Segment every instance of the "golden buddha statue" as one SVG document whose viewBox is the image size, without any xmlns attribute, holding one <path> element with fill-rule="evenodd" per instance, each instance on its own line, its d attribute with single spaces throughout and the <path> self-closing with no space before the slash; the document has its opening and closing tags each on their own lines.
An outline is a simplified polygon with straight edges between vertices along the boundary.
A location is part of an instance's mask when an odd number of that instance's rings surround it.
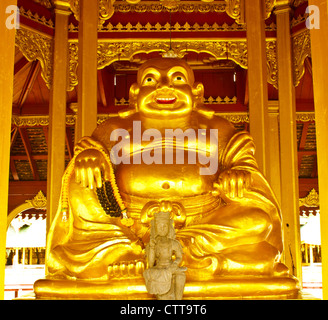
<svg viewBox="0 0 328 320">
<path fill-rule="evenodd" d="M 146 62 L 139 69 L 136 83 L 130 87 L 130 106 L 115 118 L 109 119 L 98 126 L 91 137 L 85 137 L 75 146 L 75 155 L 66 170 L 63 180 L 60 204 L 48 236 L 46 258 L 47 278 L 36 282 L 35 287 L 36 297 L 121 298 L 149 299 L 142 276 L 145 266 L 145 248 L 150 239 L 150 223 L 157 212 L 169 212 L 173 220 L 177 239 L 184 248 L 182 266 L 187 267 L 184 298 L 279 297 L 296 297 L 298 290 L 297 280 L 288 274 L 288 269 L 280 260 L 283 248 L 281 215 L 278 203 L 267 181 L 258 169 L 254 156 L 255 148 L 252 138 L 247 132 L 236 132 L 233 125 L 202 105 L 204 90 L 202 83 L 195 83 L 193 71 L 185 61 L 175 58 L 156 58 Z"/>
</svg>

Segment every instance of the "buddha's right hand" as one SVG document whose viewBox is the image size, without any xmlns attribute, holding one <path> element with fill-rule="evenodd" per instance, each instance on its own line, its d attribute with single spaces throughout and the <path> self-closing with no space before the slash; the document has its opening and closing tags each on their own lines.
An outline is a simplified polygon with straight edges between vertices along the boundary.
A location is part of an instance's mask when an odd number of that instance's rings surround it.
<svg viewBox="0 0 328 320">
<path fill-rule="evenodd" d="M 110 168 L 105 158 L 101 152 L 95 149 L 91 149 L 82 151 L 76 158 L 75 163 L 75 181 L 83 187 L 88 187 L 89 189 L 100 188 L 102 187 L 102 179 L 108 182 L 109 178 L 109 172 Z"/>
</svg>

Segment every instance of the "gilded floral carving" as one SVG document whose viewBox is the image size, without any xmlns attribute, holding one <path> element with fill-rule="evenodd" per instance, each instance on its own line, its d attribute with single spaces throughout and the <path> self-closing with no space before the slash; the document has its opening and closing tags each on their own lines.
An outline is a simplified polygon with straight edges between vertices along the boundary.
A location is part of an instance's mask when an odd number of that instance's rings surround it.
<svg viewBox="0 0 328 320">
<path fill-rule="evenodd" d="M 15 44 L 19 48 L 26 58 L 27 60 L 31 61 L 35 60 L 39 60 L 42 68 L 41 75 L 49 88 L 52 81 L 52 72 L 53 50 L 53 40 L 48 36 L 40 34 L 42 33 L 33 32 L 27 29 L 21 28 L 16 30 Z"/>
<path fill-rule="evenodd" d="M 319 196 L 318 192 L 314 189 L 313 188 L 305 198 L 300 198 L 299 201 L 299 206 L 314 207 L 319 207 Z"/>
<path fill-rule="evenodd" d="M 106 20 L 110 18 L 113 14 L 114 12 L 114 8 L 113 3 L 114 5 L 115 0 L 98 0 L 99 6 L 99 16 L 100 20 Z M 76 19 L 79 20 L 80 18 L 80 11 L 79 0 L 68 0 L 69 3 L 72 11 Z"/>
<path fill-rule="evenodd" d="M 266 44 L 267 59 L 268 75 L 268 83 L 272 84 L 277 90 L 278 88 L 278 75 L 277 56 L 276 41 L 267 41 Z"/>
<path fill-rule="evenodd" d="M 46 208 L 47 204 L 47 200 L 45 196 L 41 190 L 40 190 L 36 196 L 31 200 L 26 200 L 26 203 L 30 204 L 30 205 L 36 209 L 41 210 L 47 209 Z"/>
<path fill-rule="evenodd" d="M 303 76 L 305 71 L 305 67 L 304 62 L 307 57 L 311 57 L 311 43 L 310 34 L 309 30 L 306 29 L 306 30 L 292 37 L 293 60 L 294 70 L 294 85 L 297 86 L 300 82 Z"/>
</svg>

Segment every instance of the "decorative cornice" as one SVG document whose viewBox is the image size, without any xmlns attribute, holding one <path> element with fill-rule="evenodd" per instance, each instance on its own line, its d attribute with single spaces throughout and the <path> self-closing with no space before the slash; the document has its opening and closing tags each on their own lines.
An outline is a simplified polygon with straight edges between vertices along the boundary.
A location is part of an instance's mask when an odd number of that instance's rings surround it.
<svg viewBox="0 0 328 320">
<path fill-rule="evenodd" d="M 225 0 L 208 2 L 204 1 L 188 1 L 188 3 L 181 1 L 176 4 L 178 5 L 171 9 L 172 12 L 187 12 L 185 13 L 196 12 L 206 13 L 209 12 L 226 12 L 226 5 Z M 125 1 L 115 1 L 114 6 L 115 12 L 124 12 L 122 13 L 135 12 L 140 13 L 147 12 L 160 13 L 169 10 L 159 1 L 140 1 L 136 3 L 128 3 Z"/>
<path fill-rule="evenodd" d="M 248 65 L 247 54 L 247 40 L 244 38 L 234 39 L 211 40 L 195 39 L 177 39 L 172 41 L 171 45 L 175 53 L 179 55 L 190 51 L 200 53 L 205 52 L 211 55 L 217 60 L 231 60 L 243 68 L 247 69 Z M 146 39 L 132 40 L 129 38 L 118 41 L 115 39 L 99 39 L 98 44 L 98 69 L 101 69 L 118 60 L 131 60 L 135 54 L 139 53 L 162 52 L 166 52 L 170 49 L 170 44 L 169 40 Z M 50 88 L 52 80 L 53 56 L 53 40 L 51 36 L 32 30 L 27 27 L 22 25 L 16 32 L 16 45 L 29 61 L 36 60 L 40 61 L 42 69 L 42 76 L 49 88 Z M 299 83 L 305 71 L 304 62 L 307 56 L 311 56 L 311 47 L 309 30 L 305 30 L 292 36 L 294 74 L 296 87 Z M 276 40 L 273 38 L 267 38 L 266 43 L 268 75 L 268 82 L 277 88 L 278 78 L 276 47 Z M 76 40 L 72 39 L 69 43 L 69 90 L 72 90 L 78 83 L 77 75 L 78 57 L 78 45 Z M 177 24 L 175 27 L 180 28 Z"/>
<path fill-rule="evenodd" d="M 18 127 L 25 127 L 44 126 L 49 126 L 49 117 L 48 115 L 42 116 L 19 116 L 13 115 L 12 118 L 12 124 Z M 66 125 L 74 125 L 76 116 L 74 115 L 66 115 Z"/>
<path fill-rule="evenodd" d="M 168 22 L 164 25 L 157 23 L 154 25 L 148 23 L 144 25 L 137 23 L 135 26 L 128 22 L 125 26 L 120 23 L 114 25 L 110 23 L 103 25 L 99 26 L 98 31 L 101 32 L 171 32 L 195 32 L 193 31 L 202 32 L 235 32 L 246 31 L 246 25 L 242 25 L 235 23 L 228 25 L 226 22 L 219 26 L 216 22 L 212 25 L 205 23 L 202 26 L 197 23 L 191 25 L 187 22 L 181 26 L 179 23 L 175 23 L 172 27 Z M 266 25 L 266 31 L 276 31 L 276 23 L 271 23 L 270 25 Z M 76 26 L 71 23 L 69 26 L 69 32 L 78 32 L 78 26 Z"/>
<path fill-rule="evenodd" d="M 296 112 L 296 121 L 300 122 L 304 122 L 315 121 L 315 113 L 313 112 Z"/>
<path fill-rule="evenodd" d="M 49 125 L 49 115 L 39 116 L 20 116 L 12 115 L 12 125 L 15 125 L 17 127 L 26 127 L 45 126 Z M 216 114 L 220 116 L 224 117 L 233 123 L 238 123 L 242 122 L 249 123 L 249 114 L 246 112 L 235 112 L 225 113 L 217 112 Z M 237 100 L 237 97 L 229 98 L 230 97 L 222 98 L 218 97 L 216 98 L 209 97 L 204 99 L 204 104 L 235 104 Z M 296 121 L 301 122 L 315 121 L 315 116 L 314 112 L 296 112 Z M 110 118 L 114 118 L 119 115 L 115 113 L 110 114 L 98 114 L 98 124 Z M 66 124 L 71 126 L 75 125 L 76 115 L 66 115 Z M 128 100 L 122 99 L 114 101 L 116 106 L 128 105 Z M 278 114 L 278 111 L 273 108 L 269 112 Z"/>
<path fill-rule="evenodd" d="M 53 29 L 54 29 L 54 23 L 52 19 L 48 19 L 48 20 L 43 16 L 39 17 L 38 13 L 33 13 L 29 10 L 24 9 L 22 6 L 19 9 L 19 11 L 20 15 L 25 17 L 31 20 Z"/>
</svg>

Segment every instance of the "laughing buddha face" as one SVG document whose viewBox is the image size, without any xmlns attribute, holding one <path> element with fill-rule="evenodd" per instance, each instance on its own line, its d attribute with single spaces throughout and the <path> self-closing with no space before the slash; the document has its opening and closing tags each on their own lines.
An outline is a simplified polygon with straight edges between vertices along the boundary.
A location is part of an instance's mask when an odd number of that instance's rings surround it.
<svg viewBox="0 0 328 320">
<path fill-rule="evenodd" d="M 194 75 L 192 70 L 186 62 L 182 60 L 174 58 L 156 58 L 148 61 L 142 65 L 138 72 L 137 79 L 137 83 L 133 84 L 130 89 L 130 101 L 135 105 L 137 109 L 143 116 L 151 118 L 159 118 L 164 117 L 175 118 L 188 116 L 196 105 L 202 101 L 204 90 L 202 83 L 194 83 Z"/>
</svg>

